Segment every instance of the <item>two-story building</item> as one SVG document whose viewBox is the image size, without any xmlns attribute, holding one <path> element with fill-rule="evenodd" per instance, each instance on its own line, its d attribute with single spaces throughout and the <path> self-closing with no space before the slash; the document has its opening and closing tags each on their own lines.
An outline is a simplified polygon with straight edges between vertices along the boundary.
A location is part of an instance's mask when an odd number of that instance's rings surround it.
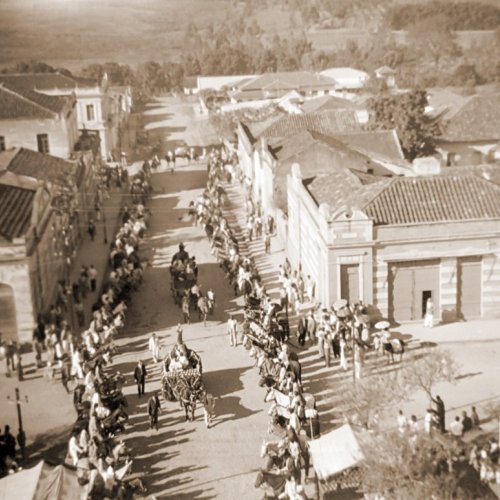
<svg viewBox="0 0 500 500">
<path fill-rule="evenodd" d="M 46 96 L 60 97 L 65 96 L 76 96 L 76 109 L 77 127 L 80 132 L 84 130 L 99 137 L 102 158 L 106 158 L 109 154 L 115 152 L 118 145 L 118 135 L 117 128 L 119 122 L 113 114 L 112 95 L 106 73 L 99 82 L 58 73 L 36 74 L 10 74 L 0 75 L 0 83 L 20 91 L 29 91 Z"/>
<path fill-rule="evenodd" d="M 0 153 L 0 252 L 0 310 L 4 313 L 0 323 L 0 331 L 9 336 L 16 337 L 22 341 L 29 341 L 32 324 L 38 313 L 43 312 L 53 302 L 58 280 L 64 278 L 65 262 L 74 257 L 80 235 L 86 230 L 87 214 L 94 210 L 94 198 L 88 194 L 94 192 L 94 171 L 82 157 L 74 162 L 21 148 L 15 148 Z"/>
<path fill-rule="evenodd" d="M 0 151 L 16 147 L 23 147 L 44 153 L 49 153 L 64 158 L 70 158 L 78 138 L 78 131 L 76 105 L 76 97 L 72 94 L 65 96 L 51 96 L 21 87 L 14 86 L 10 83 L 4 83 L 0 82 Z"/>
<path fill-rule="evenodd" d="M 305 274 L 311 275 L 317 284 L 318 298 L 323 305 L 329 305 L 342 297 L 352 302 L 360 299 L 373 306 L 374 316 L 385 317 L 397 322 L 421 320 L 428 297 L 433 298 L 437 317 L 443 321 L 481 317 L 500 317 L 500 187 L 481 175 L 456 171 L 432 175 L 375 179 L 357 175 L 348 169 L 304 179 L 299 165 L 295 164 L 288 179 L 289 230 L 287 247 L 292 265 L 302 265 Z"/>
<path fill-rule="evenodd" d="M 12 339 L 22 343 L 31 341 L 33 325 L 38 313 L 43 311 L 46 301 L 55 295 L 56 278 L 61 274 L 61 260 L 53 258 L 51 225 L 53 220 L 53 213 L 51 205 L 51 195 L 48 189 L 32 178 L 4 172 L 0 177 L 0 327 L 3 339 Z"/>
</svg>

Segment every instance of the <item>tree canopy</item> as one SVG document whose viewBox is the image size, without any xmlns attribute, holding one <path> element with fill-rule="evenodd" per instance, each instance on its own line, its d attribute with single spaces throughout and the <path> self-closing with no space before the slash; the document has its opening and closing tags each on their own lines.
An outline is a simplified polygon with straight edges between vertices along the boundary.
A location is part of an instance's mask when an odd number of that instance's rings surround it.
<svg viewBox="0 0 500 500">
<path fill-rule="evenodd" d="M 396 129 L 405 157 L 411 161 L 416 158 L 430 155 L 435 152 L 435 138 L 438 132 L 437 126 L 433 122 L 429 122 L 424 113 L 427 105 L 427 95 L 425 91 L 416 89 L 399 95 L 378 95 L 371 100 L 369 106 L 371 113 L 370 126 L 375 129 Z"/>
</svg>

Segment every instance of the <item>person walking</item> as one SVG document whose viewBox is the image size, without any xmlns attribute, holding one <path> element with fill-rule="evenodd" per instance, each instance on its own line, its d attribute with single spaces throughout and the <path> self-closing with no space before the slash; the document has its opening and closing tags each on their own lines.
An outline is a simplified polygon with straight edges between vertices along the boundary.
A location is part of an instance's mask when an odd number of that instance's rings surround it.
<svg viewBox="0 0 500 500">
<path fill-rule="evenodd" d="M 399 412 L 397 418 L 397 422 L 398 430 L 401 435 L 404 435 L 408 427 L 408 421 L 402 410 L 399 410 Z"/>
<path fill-rule="evenodd" d="M 90 219 L 88 224 L 88 228 L 87 230 L 90 237 L 92 241 L 94 241 L 96 233 L 96 227 L 94 223 L 93 219 Z"/>
<path fill-rule="evenodd" d="M 215 403 L 215 399 L 211 393 L 204 392 L 202 395 L 201 401 L 203 405 L 204 417 L 205 423 L 207 428 L 210 428 L 214 415 Z"/>
<path fill-rule="evenodd" d="M 269 233 L 266 233 L 264 237 L 264 245 L 265 253 L 269 255 L 271 252 L 271 237 Z"/>
<path fill-rule="evenodd" d="M 340 367 L 345 371 L 348 369 L 347 360 L 345 353 L 346 347 L 346 342 L 342 336 L 339 343 L 340 345 Z"/>
<path fill-rule="evenodd" d="M 91 292 L 95 292 L 97 287 L 97 278 L 98 274 L 96 269 L 95 269 L 94 265 L 91 264 L 88 271 L 88 276 L 89 274 Z"/>
<path fill-rule="evenodd" d="M 330 367 L 331 354 L 332 348 L 332 339 L 330 333 L 326 333 L 323 340 L 323 347 L 325 363 L 326 367 Z"/>
<path fill-rule="evenodd" d="M 159 430 L 158 421 L 159 414 L 161 410 L 161 404 L 158 395 L 158 391 L 155 391 L 153 395 L 150 398 L 148 402 L 148 414 L 150 418 L 150 429 L 154 428 L 158 431 Z"/>
<path fill-rule="evenodd" d="M 153 332 L 149 340 L 148 346 L 150 351 L 152 355 L 153 361 L 156 363 L 158 363 L 160 359 L 160 351 L 161 349 L 160 342 L 155 332 Z"/>
<path fill-rule="evenodd" d="M 237 323 L 233 315 L 230 315 L 230 316 L 227 322 L 227 331 L 229 335 L 230 345 L 231 346 L 237 346 Z"/>
<path fill-rule="evenodd" d="M 299 321 L 297 329 L 298 342 L 300 346 L 304 346 L 307 333 L 308 329 L 308 318 L 302 315 L 301 314 Z"/>
<path fill-rule="evenodd" d="M 138 396 L 140 397 L 145 394 L 145 388 L 146 368 L 144 364 L 141 360 L 139 360 L 136 367 L 135 366 L 134 374 L 134 378 L 137 384 Z"/>
</svg>

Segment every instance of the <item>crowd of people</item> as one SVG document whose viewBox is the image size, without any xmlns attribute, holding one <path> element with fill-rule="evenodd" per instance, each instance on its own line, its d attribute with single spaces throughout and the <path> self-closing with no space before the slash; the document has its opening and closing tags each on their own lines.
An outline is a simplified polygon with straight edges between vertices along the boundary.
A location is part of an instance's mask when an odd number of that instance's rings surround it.
<svg viewBox="0 0 500 500">
<path fill-rule="evenodd" d="M 301 374 L 301 366 L 297 355 L 289 350 L 287 317 L 278 303 L 272 301 L 263 284 L 254 260 L 251 256 L 242 255 L 236 233 L 230 226 L 222 210 L 226 197 L 222 182 L 232 182 L 235 177 L 233 158 L 224 150 L 211 153 L 208 165 L 208 177 L 207 186 L 192 208 L 196 220 L 204 229 L 211 242 L 212 252 L 218 259 L 236 294 L 245 295 L 245 318 L 241 323 L 237 321 L 236 314 L 231 314 L 226 325 L 230 346 L 245 345 L 260 372 L 260 386 L 265 389 L 265 399 L 270 402 L 269 416 L 270 420 L 262 452 L 265 463 L 259 473 L 254 486 L 269 488 L 281 498 L 305 499 L 304 483 L 309 471 L 309 458 L 306 437 L 319 434 L 319 421 L 313 395 L 303 393 Z M 252 228 L 248 225 L 247 238 L 269 236 L 275 228 L 272 219 L 267 219 L 262 228 L 259 214 L 252 214 L 249 218 Z"/>
<path fill-rule="evenodd" d="M 67 392 L 72 394 L 77 417 L 69 439 L 67 461 L 76 468 L 80 484 L 86 484 L 89 498 L 128 498 L 132 490 L 143 489 L 139 481 L 130 481 L 125 478 L 131 467 L 130 455 L 123 442 L 116 442 L 116 435 L 124 430 L 124 425 L 128 418 L 126 411 L 127 402 L 122 392 L 123 376 L 118 372 L 113 374 L 110 368 L 116 349 L 114 340 L 123 330 L 127 308 L 134 291 L 138 290 L 142 281 L 143 267 L 139 254 L 139 246 L 147 227 L 148 214 L 145 205 L 145 198 L 136 199 L 132 207 L 124 206 L 121 215 L 121 225 L 109 247 L 109 275 L 103 279 L 102 287 L 98 288 L 98 273 L 93 265 L 81 267 L 78 279 L 70 285 L 67 281 L 59 281 L 56 304 L 50 306 L 46 314 L 40 314 L 33 332 L 33 342 L 37 368 L 43 368 L 45 377 L 55 378 L 60 372 L 61 382 Z M 18 468 L 16 460 L 16 440 L 6 425 L 6 431 L 0 438 L 0 447 L 2 451 L 1 464 L 4 472 L 15 472 Z M 90 318 L 86 318 L 82 300 L 88 296 L 93 300 Z M 8 361 L 12 370 L 21 364 L 13 352 L 13 362 Z M 135 178 L 146 179 L 145 173 L 133 177 L 130 191 L 132 195 Z M 72 330 L 72 308 L 78 322 Z M 18 445 L 24 451 L 24 442 Z"/>
</svg>

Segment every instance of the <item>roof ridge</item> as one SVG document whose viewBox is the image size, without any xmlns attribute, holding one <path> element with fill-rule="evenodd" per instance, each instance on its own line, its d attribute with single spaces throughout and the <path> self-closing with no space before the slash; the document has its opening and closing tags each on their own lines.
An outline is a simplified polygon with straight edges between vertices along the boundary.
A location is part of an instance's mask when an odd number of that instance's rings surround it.
<svg viewBox="0 0 500 500">
<path fill-rule="evenodd" d="M 401 179 L 410 179 L 406 177 L 393 177 L 389 178 L 385 177 L 380 179 L 381 180 L 370 184 L 369 186 L 373 188 L 374 186 L 378 186 L 381 188 L 370 196 L 364 202 L 359 208 L 364 211 L 368 205 L 374 202 L 376 198 L 383 194 L 382 193 L 388 189 L 397 181 Z"/>
<path fill-rule="evenodd" d="M 23 94 L 24 90 L 18 89 L 12 89 L 7 86 L 2 82 L 0 82 L 0 88 L 5 90 L 9 93 L 20 98 L 34 106 L 38 107 L 38 108 L 51 114 L 54 116 L 58 116 L 58 113 L 54 111 L 49 108 L 42 105 L 31 99 L 27 96 Z M 58 97 L 56 96 L 45 96 L 48 97 Z M 36 92 L 34 89 L 32 92 Z"/>
</svg>

